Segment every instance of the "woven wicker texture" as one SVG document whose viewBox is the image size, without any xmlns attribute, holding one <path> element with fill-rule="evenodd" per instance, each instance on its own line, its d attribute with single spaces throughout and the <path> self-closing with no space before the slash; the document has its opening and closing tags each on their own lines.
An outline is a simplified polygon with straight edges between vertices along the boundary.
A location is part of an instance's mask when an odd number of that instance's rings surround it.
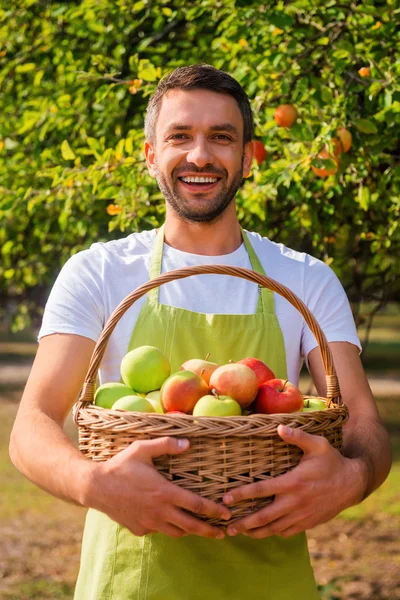
<svg viewBox="0 0 400 600">
<path fill-rule="evenodd" d="M 325 436 L 335 448 L 342 452 L 342 425 L 348 420 L 348 409 L 341 402 L 339 384 L 334 367 L 332 355 L 325 336 L 312 314 L 302 301 L 286 287 L 267 277 L 247 269 L 235 267 L 202 265 L 195 267 L 187 267 L 165 273 L 141 286 L 124 299 L 111 315 L 94 350 L 80 397 L 74 408 L 74 419 L 79 429 L 79 448 L 89 458 L 96 461 L 107 460 L 136 440 L 165 436 L 184 437 L 190 440 L 190 449 L 180 456 L 166 456 L 155 459 L 154 464 L 166 478 L 184 488 L 220 503 L 223 494 L 234 487 L 277 476 L 296 466 L 301 459 L 302 451 L 297 447 L 286 444 L 277 434 L 277 426 L 281 423 L 294 427 L 298 427 L 309 433 Z M 270 289 L 284 297 L 301 313 L 318 342 L 326 374 L 327 396 L 326 401 L 329 408 L 323 411 L 274 415 L 253 415 L 221 418 L 207 417 L 194 417 L 190 415 L 167 415 L 110 410 L 97 407 L 93 403 L 97 374 L 108 340 L 118 321 L 133 303 L 152 289 L 170 281 L 202 273 L 225 274 L 244 278 Z M 274 498 L 267 498 L 242 501 L 232 508 L 233 518 L 240 518 L 270 503 Z M 211 523 L 226 526 L 226 522 L 197 515 Z"/>
</svg>

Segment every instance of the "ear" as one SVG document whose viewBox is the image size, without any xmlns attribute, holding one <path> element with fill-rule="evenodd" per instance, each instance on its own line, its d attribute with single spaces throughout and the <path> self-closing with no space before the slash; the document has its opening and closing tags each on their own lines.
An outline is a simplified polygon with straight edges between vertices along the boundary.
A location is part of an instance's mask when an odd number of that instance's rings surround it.
<svg viewBox="0 0 400 600">
<path fill-rule="evenodd" d="M 153 145 L 147 140 L 146 140 L 144 144 L 144 149 L 146 160 L 147 165 L 150 175 L 155 178 L 156 176 L 155 157 L 155 153 Z"/>
<path fill-rule="evenodd" d="M 244 150 L 243 174 L 244 178 L 248 177 L 251 171 L 253 155 L 253 144 L 251 140 L 250 142 L 246 143 Z"/>
</svg>

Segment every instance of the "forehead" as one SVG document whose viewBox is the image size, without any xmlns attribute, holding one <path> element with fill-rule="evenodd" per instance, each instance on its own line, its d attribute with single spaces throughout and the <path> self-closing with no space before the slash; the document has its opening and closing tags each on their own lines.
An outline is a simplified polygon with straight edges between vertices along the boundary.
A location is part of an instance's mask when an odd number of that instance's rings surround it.
<svg viewBox="0 0 400 600">
<path fill-rule="evenodd" d="M 178 122 L 181 124 L 200 129 L 207 129 L 213 126 L 223 123 L 230 123 L 237 129 L 241 136 L 243 136 L 243 118 L 236 100 L 228 94 L 218 93 L 212 91 L 200 89 L 188 90 L 190 91 L 176 90 L 172 90 L 166 93 L 163 98 L 157 122 L 157 132 L 162 133 L 172 126 L 171 125 Z"/>
</svg>

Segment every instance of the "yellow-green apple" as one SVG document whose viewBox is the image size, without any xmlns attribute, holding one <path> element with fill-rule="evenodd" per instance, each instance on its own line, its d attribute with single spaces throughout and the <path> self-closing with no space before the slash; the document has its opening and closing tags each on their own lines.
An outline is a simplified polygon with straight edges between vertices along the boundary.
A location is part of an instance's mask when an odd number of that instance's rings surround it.
<svg viewBox="0 0 400 600">
<path fill-rule="evenodd" d="M 127 353 L 122 359 L 120 369 L 123 382 L 137 392 L 146 393 L 159 389 L 170 374 L 170 364 L 168 359 L 157 347 L 144 345 L 136 348 Z"/>
<path fill-rule="evenodd" d="M 289 104 L 285 104 L 278 106 L 274 114 L 274 118 L 276 122 L 279 126 L 287 128 L 291 126 L 297 118 L 298 114 L 297 109 L 293 105 Z"/>
<path fill-rule="evenodd" d="M 319 411 L 327 409 L 327 405 L 326 404 L 322 399 L 316 398 L 305 398 L 304 401 L 303 412 L 308 412 Z"/>
<path fill-rule="evenodd" d="M 239 403 L 242 408 L 249 406 L 256 396 L 258 388 L 258 380 L 256 375 L 252 369 L 246 365 L 235 363 L 232 363 L 221 366 L 212 373 L 210 380 L 210 385 L 211 389 L 215 389 L 219 395 L 225 395 L 235 399 Z"/>
<path fill-rule="evenodd" d="M 303 410 L 303 396 L 298 388 L 286 380 L 280 379 L 274 379 L 268 381 L 261 385 L 258 391 L 257 397 L 254 404 L 255 412 L 266 414 L 273 414 L 299 412 Z"/>
<path fill-rule="evenodd" d="M 216 363 L 201 359 L 190 359 L 183 363 L 180 369 L 194 372 L 201 376 L 208 385 L 209 383 L 211 374 L 220 366 Z"/>
<path fill-rule="evenodd" d="M 132 395 L 120 398 L 112 407 L 113 410 L 122 410 L 140 412 L 150 413 L 154 413 L 155 411 L 151 403 L 147 399 L 137 395 Z"/>
<path fill-rule="evenodd" d="M 116 401 L 125 396 L 132 395 L 136 394 L 134 390 L 128 386 L 122 383 L 116 382 L 108 382 L 98 387 L 95 393 L 94 398 L 94 404 L 107 409 L 112 407 Z"/>
<path fill-rule="evenodd" d="M 259 140 L 254 140 L 252 141 L 253 151 L 253 156 L 256 160 L 259 166 L 263 161 L 264 161 L 267 155 L 267 152 L 263 143 Z"/>
<path fill-rule="evenodd" d="M 237 364 L 243 364 L 247 366 L 253 370 L 257 377 L 258 381 L 258 386 L 267 381 L 271 379 L 275 379 L 275 375 L 271 369 L 262 361 L 256 358 L 248 357 L 237 361 Z"/>
<path fill-rule="evenodd" d="M 151 392 L 150 392 L 146 395 L 146 399 L 152 404 L 155 411 L 157 413 L 163 414 L 163 410 L 160 399 L 160 390 L 156 390 Z"/>
<path fill-rule="evenodd" d="M 203 378 L 199 375 L 191 371 L 184 370 L 180 370 L 169 377 L 164 383 L 161 388 L 161 404 L 164 412 L 181 411 L 187 414 L 191 414 L 196 403 L 202 396 L 207 395 L 209 391 L 209 387 Z"/>
<path fill-rule="evenodd" d="M 344 153 L 347 153 L 350 149 L 352 145 L 352 134 L 344 127 L 342 127 L 337 129 L 337 135 L 341 143 L 343 150 Z"/>
<path fill-rule="evenodd" d="M 230 397 L 225 395 L 219 395 L 216 393 L 213 394 L 209 394 L 199 399 L 193 410 L 193 416 L 237 416 L 242 416 L 242 410 L 240 405 L 237 401 Z"/>
</svg>

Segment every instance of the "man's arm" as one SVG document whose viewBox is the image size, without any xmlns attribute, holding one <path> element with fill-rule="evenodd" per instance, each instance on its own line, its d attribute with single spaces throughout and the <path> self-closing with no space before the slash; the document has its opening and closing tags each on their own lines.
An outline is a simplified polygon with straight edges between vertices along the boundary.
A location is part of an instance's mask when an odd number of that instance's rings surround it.
<svg viewBox="0 0 400 600">
<path fill-rule="evenodd" d="M 160 531 L 172 537 L 180 537 L 189 533 L 209 537 L 224 537 L 221 530 L 189 515 L 186 510 L 220 518 L 230 518 L 230 512 L 227 508 L 204 499 L 169 482 L 154 467 L 152 458 L 166 454 L 178 454 L 187 450 L 188 444 L 179 445 L 182 440 L 166 437 L 148 441 L 137 441 L 106 462 L 93 462 L 82 455 L 75 447 L 63 430 L 65 420 L 78 395 L 83 382 L 94 346 L 94 342 L 81 336 L 65 334 L 55 334 L 42 338 L 23 396 L 13 429 L 10 442 L 10 457 L 15 466 L 34 483 L 56 497 L 87 507 L 94 508 L 103 512 L 138 535 Z"/>
<path fill-rule="evenodd" d="M 391 468 L 392 457 L 390 439 L 388 433 L 383 425 L 360 359 L 358 348 L 351 344 L 339 342 L 329 344 L 338 376 L 343 402 L 349 407 L 349 420 L 343 428 L 344 452 L 346 457 L 360 460 L 360 467 L 365 473 L 365 486 L 360 499 L 364 499 L 384 482 Z M 319 349 L 315 348 L 308 356 L 310 372 L 319 394 L 325 397 L 326 393 L 325 373 Z"/>
<path fill-rule="evenodd" d="M 308 434 L 297 428 L 293 429 L 278 426 L 278 433 L 287 443 L 299 446 L 304 453 L 299 465 L 292 470 L 273 479 L 237 488 L 224 496 L 224 502 L 229 505 L 246 498 L 276 496 L 273 503 L 227 528 L 228 535 L 244 534 L 254 538 L 262 538 L 273 534 L 288 537 L 331 519 L 344 509 L 361 501 L 387 478 L 391 464 L 391 448 L 388 434 L 382 424 L 359 357 L 358 348 L 348 343 L 337 342 L 330 344 L 340 384 L 342 397 L 350 412 L 349 422 L 343 427 L 345 457 L 343 456 L 322 437 Z M 325 373 L 318 347 L 308 355 L 310 369 L 319 394 L 326 395 Z"/>
</svg>

